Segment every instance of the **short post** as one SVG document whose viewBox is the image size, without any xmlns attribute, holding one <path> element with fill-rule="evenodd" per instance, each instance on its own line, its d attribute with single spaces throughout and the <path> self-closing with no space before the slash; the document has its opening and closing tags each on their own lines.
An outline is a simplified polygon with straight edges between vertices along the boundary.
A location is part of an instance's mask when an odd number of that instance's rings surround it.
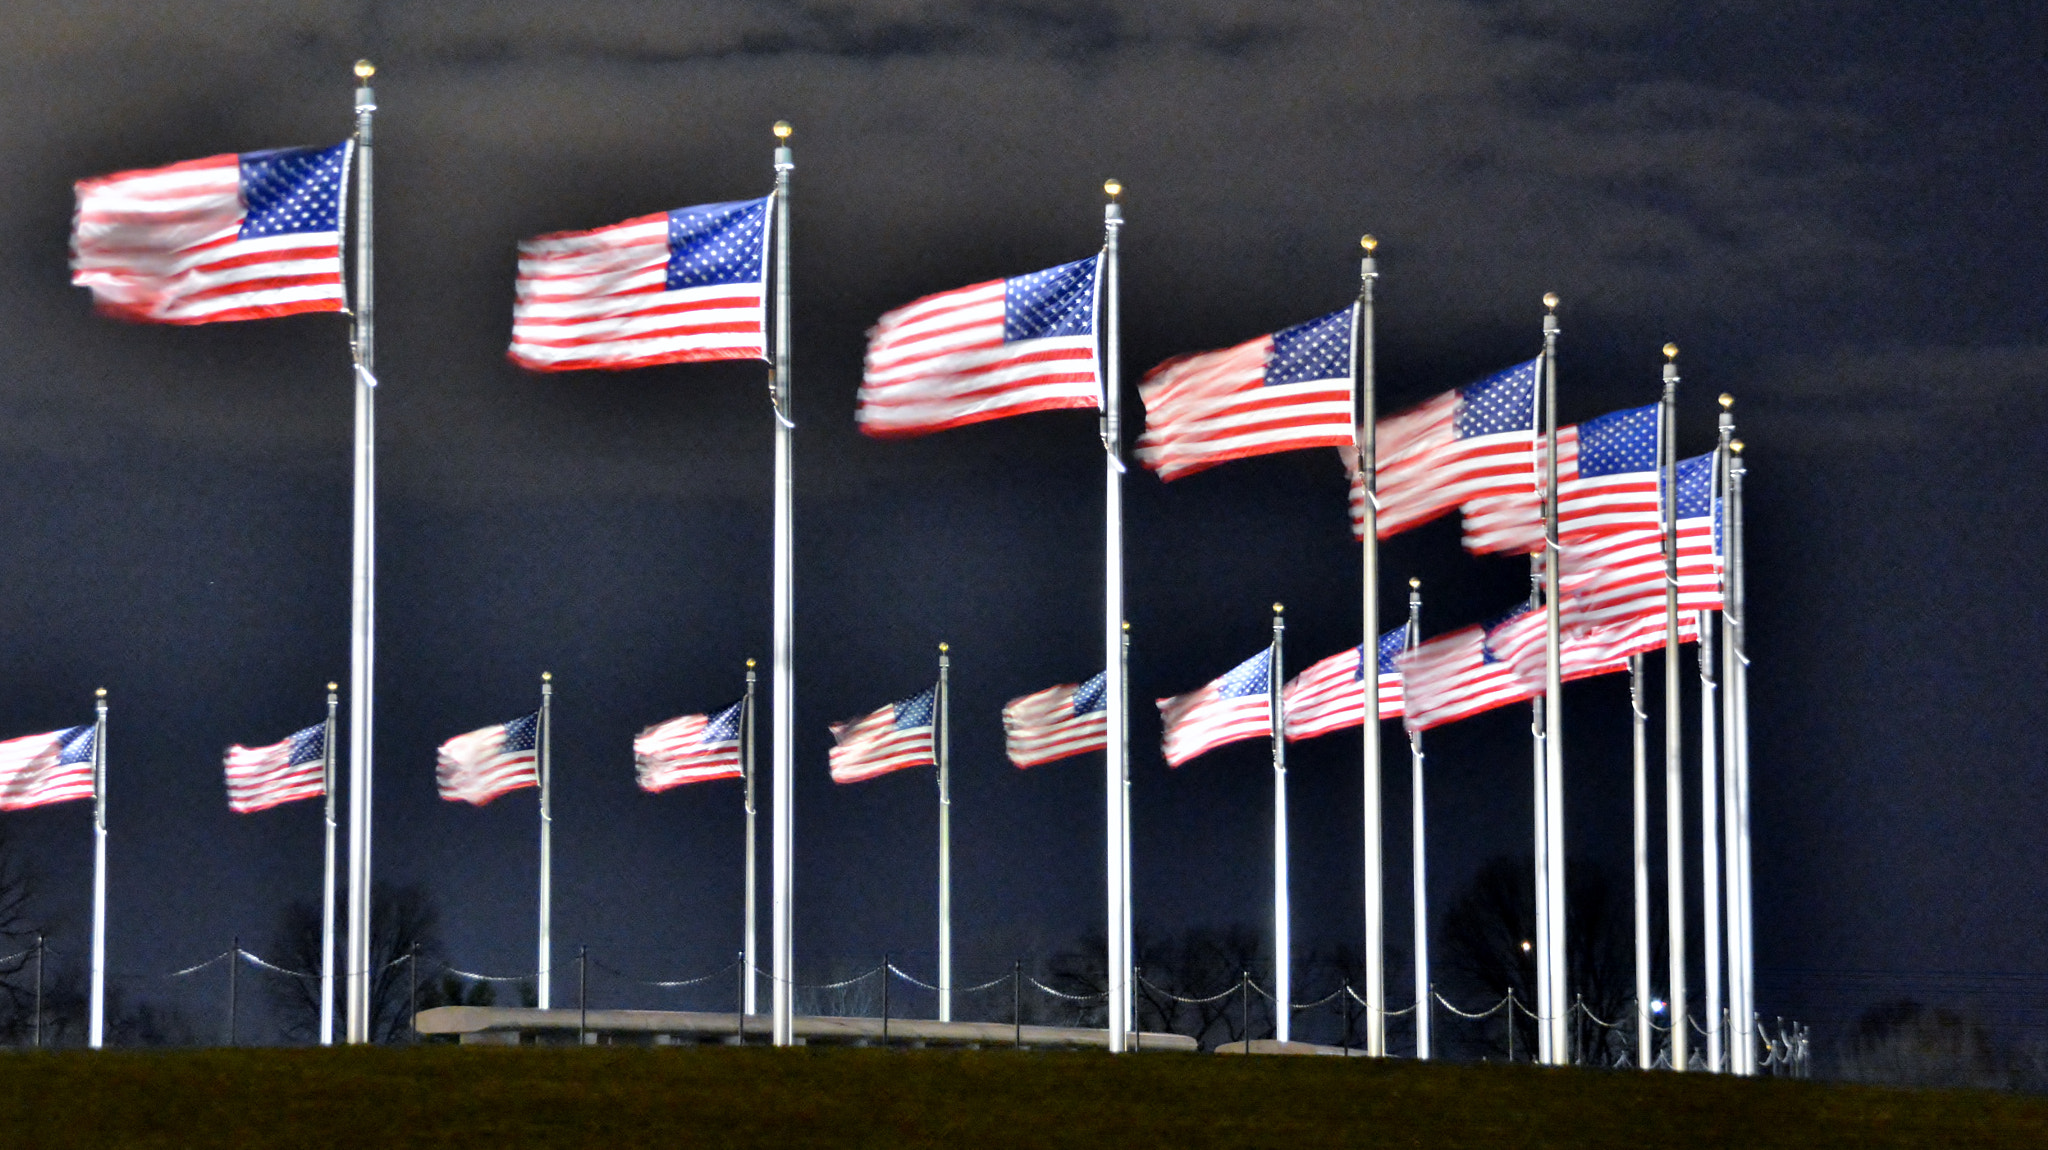
<svg viewBox="0 0 2048 1150">
<path fill-rule="evenodd" d="M 579 1047 L 587 1043 L 587 945 L 579 944 L 578 962 L 579 982 L 579 1020 L 578 1039 Z"/>
<path fill-rule="evenodd" d="M 881 972 L 882 980 L 882 1025 L 881 1036 L 884 1043 L 888 1041 L 889 1017 L 889 1000 L 891 967 L 889 955 L 884 953 Z"/>
<path fill-rule="evenodd" d="M 35 1013 L 33 1025 L 33 1046 L 39 1050 L 43 1015 L 43 994 L 45 943 L 45 934 L 38 930 L 36 942 Z"/>
<path fill-rule="evenodd" d="M 747 995 L 749 971 L 746 959 L 746 952 L 744 949 L 738 953 L 738 959 L 736 968 L 739 973 L 736 981 L 737 1007 L 736 1011 L 738 1044 L 744 1046 L 746 1038 Z"/>
<path fill-rule="evenodd" d="M 417 1020 L 419 1009 L 418 964 L 419 944 L 416 938 L 409 947 L 407 961 L 409 980 L 409 1025 L 412 1044 L 418 1045 L 420 1036 Z"/>
<path fill-rule="evenodd" d="M 1013 960 L 1013 1026 L 1015 1047 L 1022 1048 L 1021 1035 L 1021 960 Z"/>
<path fill-rule="evenodd" d="M 1506 1017 L 1508 1026 L 1507 1035 L 1508 1060 L 1511 1064 L 1514 1060 L 1514 1045 L 1516 1000 L 1512 986 L 1508 991 Z"/>
<path fill-rule="evenodd" d="M 231 1048 L 237 1044 L 237 980 L 240 958 L 239 935 L 233 937 L 229 956 L 230 962 L 228 973 L 228 1044 Z"/>
<path fill-rule="evenodd" d="M 1140 1008 L 1143 983 L 1141 966 L 1132 965 L 1132 982 L 1128 992 L 1129 1001 L 1132 1002 L 1130 1036 L 1133 1051 L 1142 1050 Z"/>
<path fill-rule="evenodd" d="M 1342 1025 L 1340 1031 L 1340 1044 L 1344 1057 L 1349 1057 L 1349 1036 L 1351 1024 L 1350 1005 L 1350 988 L 1347 978 L 1340 989 L 1340 1016 Z"/>
<path fill-rule="evenodd" d="M 1250 983 L 1248 970 L 1241 971 L 1240 986 L 1241 1010 L 1241 1027 L 1244 1046 L 1242 1051 L 1248 1055 L 1251 1031 L 1249 1021 L 1249 995 Z"/>
</svg>

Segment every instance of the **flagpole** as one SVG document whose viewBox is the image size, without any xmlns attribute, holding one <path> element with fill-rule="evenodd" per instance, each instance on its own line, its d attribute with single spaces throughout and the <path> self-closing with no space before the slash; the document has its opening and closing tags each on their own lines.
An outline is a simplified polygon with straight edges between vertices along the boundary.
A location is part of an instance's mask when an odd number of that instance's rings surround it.
<svg viewBox="0 0 2048 1150">
<path fill-rule="evenodd" d="M 742 1012 L 749 1015 L 757 1013 L 756 962 L 756 885 L 755 717 L 757 673 L 755 660 L 747 659 L 746 688 L 742 709 L 742 763 L 744 786 L 745 838 L 744 855 L 744 928 L 742 952 Z"/>
<path fill-rule="evenodd" d="M 1751 854 L 1749 724 L 1747 685 L 1748 651 L 1745 583 L 1746 549 L 1743 514 L 1743 483 L 1746 472 L 1741 439 L 1730 440 L 1729 489 L 1732 581 L 1730 585 L 1735 621 L 1731 639 L 1732 675 L 1731 684 L 1735 705 L 1734 735 L 1730 747 L 1736 773 L 1736 814 L 1739 824 L 1739 868 L 1741 940 L 1740 966 L 1745 1030 L 1745 1057 L 1751 1074 L 1755 1072 L 1754 1022 L 1756 1015 L 1754 968 L 1753 877 Z"/>
<path fill-rule="evenodd" d="M 1362 651 L 1373 667 L 1365 717 L 1361 727 L 1362 814 L 1367 1054 L 1373 1057 L 1385 1056 L 1385 971 L 1382 781 L 1381 743 L 1377 714 L 1378 562 L 1377 557 L 1375 339 L 1374 287 L 1378 276 L 1375 237 L 1362 236 L 1361 285 L 1356 305 L 1358 422 L 1355 433 L 1362 491 Z"/>
<path fill-rule="evenodd" d="M 550 1009 L 552 973 L 551 952 L 551 827 L 551 714 L 552 692 L 551 673 L 543 671 L 537 736 L 539 789 L 539 862 L 537 972 L 537 1007 L 542 1010 Z"/>
<path fill-rule="evenodd" d="M 1415 1000 L 1415 1023 L 1416 1059 L 1428 1060 L 1431 1056 L 1430 962 L 1428 936 L 1424 755 L 1421 731 L 1409 731 L 1411 759 L 1412 851 L 1412 908 Z M 1371 672 L 1365 676 L 1368 686 L 1364 724 L 1368 732 L 1378 731 L 1378 652 L 1375 638 L 1369 664 Z M 1420 644 L 1420 578 L 1410 578 L 1409 609 L 1404 647 L 1411 651 Z"/>
<path fill-rule="evenodd" d="M 1536 994 L 1538 1061 L 1548 1062 L 1550 1058 L 1549 1031 L 1542 1021 L 1549 1015 L 1550 964 L 1549 927 L 1550 919 L 1549 852 L 1545 699 L 1540 694 L 1531 700 L 1532 765 L 1533 875 L 1535 921 Z M 1533 609 L 1541 605 L 1544 565 L 1541 553 L 1531 555 L 1529 607 Z"/>
<path fill-rule="evenodd" d="M 106 768 L 107 692 L 104 687 L 95 691 L 95 727 L 93 737 L 94 819 L 94 869 L 89 1013 L 89 1046 L 97 1050 L 103 1046 L 105 1009 L 105 950 L 107 826 L 106 811 Z"/>
<path fill-rule="evenodd" d="M 1546 773 L 1544 806 L 1548 824 L 1548 865 L 1546 877 L 1549 894 L 1549 965 L 1544 1028 L 1549 1034 L 1549 1061 L 1557 1065 L 1566 1062 L 1566 1027 L 1563 1012 L 1567 984 L 1565 934 L 1565 832 L 1563 802 L 1561 623 L 1559 584 L 1557 416 L 1557 295 L 1546 293 L 1544 325 L 1546 416 L 1548 433 L 1544 591 L 1546 613 L 1545 742 Z"/>
<path fill-rule="evenodd" d="M 1687 1068 L 1689 1045 L 1686 975 L 1686 900 L 1684 882 L 1681 701 L 1678 656 L 1680 650 L 1677 577 L 1675 400 L 1679 377 L 1675 362 L 1676 344 L 1664 345 L 1663 391 L 1660 416 L 1660 468 L 1662 472 L 1666 618 L 1665 677 L 1665 795 L 1666 805 L 1668 974 L 1671 1036 L 1671 1070 L 1683 1073 Z"/>
<path fill-rule="evenodd" d="M 336 893 L 336 823 L 335 782 L 338 684 L 330 681 L 327 685 L 327 714 L 323 736 L 324 862 L 320 981 L 320 1046 L 332 1046 L 334 1037 L 334 924 Z"/>
<path fill-rule="evenodd" d="M 938 871 L 938 1021 L 951 1022 L 952 972 L 952 941 L 950 863 L 950 726 L 949 703 L 950 658 L 948 643 L 940 642 L 939 647 L 939 666 L 937 690 L 937 753 L 939 866 Z"/>
<path fill-rule="evenodd" d="M 1709 1073 L 1721 1073 L 1724 1039 L 1722 1023 L 1722 987 L 1719 874 L 1717 792 L 1719 772 L 1715 725 L 1717 685 L 1714 675 L 1714 643 L 1709 611 L 1697 611 L 1698 642 L 1697 655 L 1700 684 L 1700 742 L 1702 897 L 1706 1044 L 1706 1068 Z"/>
<path fill-rule="evenodd" d="M 1120 366 L 1119 241 L 1123 218 L 1119 201 L 1122 185 L 1112 178 L 1103 185 L 1109 199 L 1104 208 L 1104 399 L 1102 437 L 1105 453 L 1105 576 L 1104 639 L 1106 727 L 1112 732 L 1125 732 L 1128 706 L 1122 653 L 1123 591 L 1123 544 L 1121 490 Z M 1126 748 L 1121 738 L 1110 739 L 1106 756 L 1107 949 L 1108 997 L 1106 1006 L 1109 1052 L 1121 1053 L 1127 1050 L 1131 999 L 1129 939 L 1124 931 L 1129 893 L 1126 884 Z"/>
<path fill-rule="evenodd" d="M 374 346 L 372 128 L 375 99 L 369 81 L 376 69 L 368 60 L 356 62 L 354 165 L 356 178 L 355 283 L 352 338 L 356 382 L 351 609 L 349 844 L 349 907 L 347 973 L 347 1040 L 352 1043 L 370 1042 L 370 897 L 373 766 L 372 690 L 374 651 Z"/>
<path fill-rule="evenodd" d="M 1284 627 L 1283 604 L 1274 603 L 1269 673 L 1269 712 L 1272 753 L 1274 797 L 1273 808 L 1274 950 L 1275 961 L 1274 984 L 1275 1039 L 1282 1044 L 1291 1040 L 1291 932 L 1288 873 L 1287 800 L 1284 725 Z"/>
<path fill-rule="evenodd" d="M 1740 825 L 1737 795 L 1738 764 L 1734 722 L 1736 645 L 1733 635 L 1737 612 L 1732 603 L 1730 552 L 1725 525 L 1730 477 L 1733 396 L 1723 393 L 1719 398 L 1721 409 L 1718 420 L 1710 514 L 1714 516 L 1715 548 L 1722 561 L 1718 579 L 1722 599 L 1719 715 L 1724 760 L 1721 774 L 1723 898 L 1726 927 L 1725 935 L 1728 1024 L 1728 1072 L 1738 1075 L 1748 1075 L 1749 1030 L 1741 967 L 1743 925 L 1740 910 Z M 1702 724 L 1717 722 L 1717 716 L 1710 712 L 1702 715 Z"/>
<path fill-rule="evenodd" d="M 774 818 L 772 829 L 773 1044 L 784 1047 L 793 1043 L 793 616 L 793 435 L 790 356 L 790 192 L 793 155 L 787 143 L 792 127 L 784 120 L 773 127 L 779 142 L 775 152 L 776 302 L 771 396 L 776 417 L 774 497 L 772 702 L 775 720 L 772 735 Z"/>
<path fill-rule="evenodd" d="M 1629 656 L 1632 745 L 1634 946 L 1637 1057 L 1638 1069 L 1649 1070 L 1654 1063 L 1654 1034 L 1651 1009 L 1650 899 L 1648 865 L 1646 710 L 1644 705 L 1643 658 L 1640 653 Z"/>
</svg>

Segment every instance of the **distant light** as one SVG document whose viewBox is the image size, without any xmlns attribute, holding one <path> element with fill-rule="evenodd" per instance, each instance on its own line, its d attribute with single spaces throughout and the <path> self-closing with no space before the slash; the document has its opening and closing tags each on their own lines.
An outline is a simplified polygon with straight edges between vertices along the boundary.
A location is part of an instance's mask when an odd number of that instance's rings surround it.
<svg viewBox="0 0 2048 1150">
<path fill-rule="evenodd" d="M 1531 940 L 1523 940 L 1520 945 L 1521 949 L 1524 953 L 1528 953 L 1533 949 Z"/>
<path fill-rule="evenodd" d="M 1667 1005 L 1663 999 L 1654 997 L 1651 1001 L 1651 1009 L 1653 1014 L 1661 1014 L 1665 1012 Z"/>
</svg>

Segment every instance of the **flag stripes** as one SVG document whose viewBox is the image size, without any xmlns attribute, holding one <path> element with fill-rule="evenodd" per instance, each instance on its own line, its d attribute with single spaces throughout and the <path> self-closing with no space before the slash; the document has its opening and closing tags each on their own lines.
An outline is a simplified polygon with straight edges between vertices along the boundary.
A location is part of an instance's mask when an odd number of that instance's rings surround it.
<svg viewBox="0 0 2048 1150">
<path fill-rule="evenodd" d="M 902 701 L 885 706 L 867 716 L 830 725 L 836 744 L 827 755 L 832 779 L 839 783 L 858 782 L 901 769 L 936 764 L 935 737 L 936 686 Z"/>
<path fill-rule="evenodd" d="M 1362 725 L 1364 714 L 1363 664 L 1357 646 L 1311 665 L 1287 683 L 1283 691 L 1286 737 L 1292 742 Z M 1396 660 L 1406 646 L 1406 624 L 1379 636 L 1375 673 L 1378 691 L 1377 708 L 1379 720 L 1400 717 L 1404 714 L 1404 692 Z"/>
<path fill-rule="evenodd" d="M 1231 460 L 1279 451 L 1354 444 L 1356 435 L 1352 382 L 1354 307 L 1223 350 L 1185 355 L 1164 361 L 1149 372 L 1139 386 L 1146 410 L 1146 426 L 1134 449 L 1137 458 L 1165 482 Z"/>
<path fill-rule="evenodd" d="M 1273 654 L 1270 646 L 1197 691 L 1155 701 L 1162 717 L 1162 752 L 1169 767 L 1176 767 L 1205 752 L 1228 743 L 1273 734 L 1269 684 Z"/>
<path fill-rule="evenodd" d="M 101 311 L 140 322 L 195 324 L 255 319 L 309 312 L 345 310 L 340 247 L 343 186 L 352 144 L 345 143 L 322 149 L 289 149 L 218 156 L 76 181 L 76 211 L 71 238 L 73 285 L 90 288 Z"/>
<path fill-rule="evenodd" d="M 1378 535 L 1384 539 L 1434 519 L 1467 501 L 1535 493 L 1537 478 L 1536 387 L 1541 357 L 1431 399 L 1415 408 L 1378 421 L 1375 427 L 1375 488 L 1378 507 Z M 1354 539 L 1362 537 L 1364 492 L 1354 450 L 1343 454 L 1351 479 L 1351 518 Z"/>
<path fill-rule="evenodd" d="M 744 705 L 742 700 L 712 715 L 689 714 L 647 727 L 635 737 L 633 745 L 638 786 L 653 794 L 679 785 L 720 779 L 744 777 L 739 729 Z"/>
</svg>

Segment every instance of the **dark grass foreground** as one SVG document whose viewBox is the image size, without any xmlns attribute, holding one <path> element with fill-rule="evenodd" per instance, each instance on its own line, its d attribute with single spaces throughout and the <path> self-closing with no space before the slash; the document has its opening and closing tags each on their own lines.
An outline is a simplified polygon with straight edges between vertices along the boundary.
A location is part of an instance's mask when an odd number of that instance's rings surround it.
<svg viewBox="0 0 2048 1150">
<path fill-rule="evenodd" d="M 231 1050 L 0 1055 L 0 1145 L 47 1147 L 604 1147 L 673 1146 L 958 1147 L 974 1150 L 1011 1146 L 1448 1147 L 2048 1147 L 2048 1099 L 1972 1092 L 1911 1092 L 1809 1083 L 1591 1071 L 1297 1058 L 858 1049 L 428 1048 L 405 1050 Z"/>
</svg>

